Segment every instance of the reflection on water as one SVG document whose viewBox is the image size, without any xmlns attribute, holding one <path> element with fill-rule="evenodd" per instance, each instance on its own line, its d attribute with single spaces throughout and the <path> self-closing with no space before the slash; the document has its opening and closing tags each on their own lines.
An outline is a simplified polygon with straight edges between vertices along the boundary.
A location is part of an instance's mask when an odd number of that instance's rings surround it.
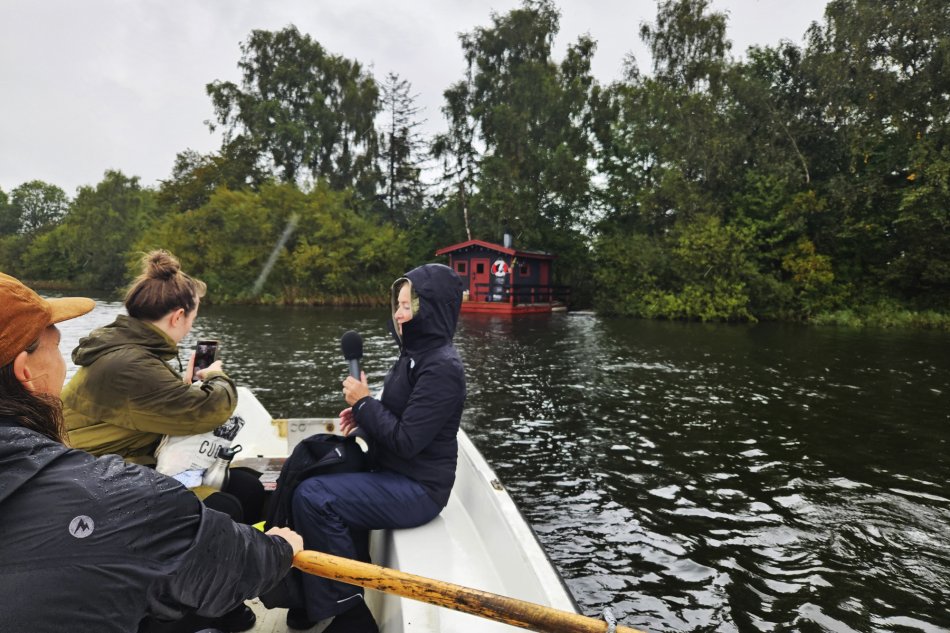
<svg viewBox="0 0 950 633">
<path fill-rule="evenodd" d="M 586 614 L 594 615 L 610 604 L 626 624 L 650 631 L 949 631 L 945 602 L 950 594 L 950 337 L 944 334 L 808 328 L 785 325 L 732 326 L 613 320 L 578 314 L 502 319 L 491 317 L 462 318 L 457 341 L 468 369 L 469 397 L 463 425 L 515 497 Z M 334 415 L 343 405 L 338 386 L 346 371 L 338 339 L 349 328 L 364 334 L 365 370 L 378 387 L 396 352 L 379 310 L 347 310 L 213 307 L 203 310 L 185 350 L 199 337 L 220 339 L 226 368 L 238 381 L 252 387 L 276 416 Z M 103 302 L 96 312 L 65 325 L 63 349 L 68 351 L 88 328 L 111 321 L 120 306 Z"/>
</svg>

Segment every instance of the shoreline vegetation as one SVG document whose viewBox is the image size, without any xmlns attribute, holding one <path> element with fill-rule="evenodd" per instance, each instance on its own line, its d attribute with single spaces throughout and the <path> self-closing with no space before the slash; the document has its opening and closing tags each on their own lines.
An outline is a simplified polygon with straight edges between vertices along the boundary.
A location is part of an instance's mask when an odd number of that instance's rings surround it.
<svg viewBox="0 0 950 633">
<path fill-rule="evenodd" d="M 552 284 L 571 286 L 572 309 L 592 309 L 605 316 L 724 322 L 786 321 L 823 325 L 950 330 L 950 88 L 945 80 L 950 51 L 950 10 L 928 0 L 901 0 L 897 6 L 872 0 L 831 0 L 800 46 L 787 40 L 734 52 L 725 36 L 728 14 L 713 10 L 710 0 L 659 0 L 655 22 L 641 25 L 640 36 L 652 56 L 647 66 L 628 55 L 621 78 L 603 86 L 590 74 L 597 43 L 584 34 L 555 52 L 560 12 L 551 0 L 524 0 L 516 10 L 492 14 L 458 39 L 467 70 L 444 91 L 444 131 L 424 139 L 410 81 L 392 74 L 378 79 L 359 61 L 333 54 L 292 25 L 278 31 L 253 30 L 241 47 L 240 82 L 211 81 L 205 88 L 215 111 L 208 128 L 224 132 L 218 152 L 180 151 L 168 178 L 149 188 L 117 169 L 70 195 L 52 183 L 33 180 L 0 194 L 0 270 L 48 289 L 124 287 L 143 252 L 162 247 L 177 255 L 185 270 L 208 283 L 210 302 L 285 305 L 382 305 L 392 279 L 433 258 L 436 249 L 472 238 L 498 242 L 507 228 L 518 248 L 556 254 Z"/>
<path fill-rule="evenodd" d="M 855 328 L 941 330 L 950 331 L 950 315 L 933 311 L 911 311 L 894 304 L 884 304 L 841 310 L 815 315 L 803 323 L 815 326 L 834 326 Z M 374 308 L 387 306 L 387 302 L 379 296 L 366 295 L 362 296 L 307 297 L 293 292 L 289 295 L 274 296 L 269 294 L 223 302 L 208 301 L 211 305 L 218 304 L 300 307 L 329 307 L 336 308 L 359 307 Z M 67 281 L 45 280 L 26 280 L 27 285 L 41 291 L 78 292 L 90 289 Z M 114 301 L 121 301 L 121 291 L 112 292 Z M 104 289 L 93 289 L 102 294 L 110 294 Z M 593 314 L 600 314 L 594 309 Z"/>
<path fill-rule="evenodd" d="M 306 296 L 296 292 L 288 292 L 277 296 L 267 293 L 256 296 L 246 296 L 236 297 L 226 301 L 216 300 L 210 296 L 201 300 L 204 305 L 249 305 L 303 307 L 365 307 L 369 308 L 384 307 L 389 305 L 387 297 L 367 295 L 313 296 Z M 38 291 L 52 291 L 60 293 L 82 293 L 95 295 L 100 299 L 121 302 L 123 297 L 123 289 L 110 290 L 99 288 L 92 288 L 64 280 L 37 280 L 23 279 L 24 284 Z"/>
</svg>

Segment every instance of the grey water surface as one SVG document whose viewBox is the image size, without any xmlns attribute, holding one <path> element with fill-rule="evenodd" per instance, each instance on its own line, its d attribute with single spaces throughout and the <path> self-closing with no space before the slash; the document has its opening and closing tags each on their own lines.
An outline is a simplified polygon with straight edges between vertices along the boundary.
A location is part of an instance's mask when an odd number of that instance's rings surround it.
<svg viewBox="0 0 950 633">
<path fill-rule="evenodd" d="M 950 631 L 950 455 L 950 336 L 946 333 L 806 327 L 786 324 L 720 325 L 606 319 L 589 314 L 558 314 L 517 318 L 462 317 L 456 341 L 466 364 L 469 396 L 462 424 L 510 491 L 588 616 L 610 604 L 624 625 L 653 631 Z M 379 386 L 396 353 L 382 310 L 352 309 L 203 306 L 192 335 L 181 345 L 184 364 L 197 337 L 219 339 L 226 369 L 239 383 L 251 387 L 274 417 L 332 416 L 343 407 L 339 387 L 346 370 L 338 345 L 344 330 L 355 329 L 364 336 L 364 365 L 372 386 Z M 95 312 L 65 324 L 62 348 L 66 354 L 90 328 L 110 322 L 122 309 L 119 303 L 101 300 Z"/>
</svg>

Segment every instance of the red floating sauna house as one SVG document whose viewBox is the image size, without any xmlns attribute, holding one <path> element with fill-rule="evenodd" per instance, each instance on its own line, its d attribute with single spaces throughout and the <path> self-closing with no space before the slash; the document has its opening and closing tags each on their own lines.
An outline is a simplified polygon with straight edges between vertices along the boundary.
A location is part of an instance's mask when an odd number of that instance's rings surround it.
<svg viewBox="0 0 950 633">
<path fill-rule="evenodd" d="M 463 280 L 463 294 L 462 313 L 513 314 L 545 313 L 565 310 L 569 291 L 568 287 L 551 285 L 551 265 L 555 256 L 548 253 L 519 250 L 513 248 L 510 234 L 505 233 L 504 246 L 480 240 L 471 240 L 442 248 L 435 252 L 437 256 L 448 255 L 449 264 Z"/>
</svg>

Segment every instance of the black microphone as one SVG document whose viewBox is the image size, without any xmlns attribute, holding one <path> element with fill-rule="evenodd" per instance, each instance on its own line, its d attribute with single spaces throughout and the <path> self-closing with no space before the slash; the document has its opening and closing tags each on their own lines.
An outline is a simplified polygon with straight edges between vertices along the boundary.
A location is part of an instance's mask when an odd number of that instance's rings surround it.
<svg viewBox="0 0 950 633">
<path fill-rule="evenodd" d="M 359 362 L 363 355 L 363 342 L 361 336 L 356 332 L 351 330 L 344 333 L 341 339 L 341 346 L 344 358 L 348 361 L 349 371 L 349 375 L 358 380 L 362 379 Z"/>
<path fill-rule="evenodd" d="M 361 336 L 356 332 L 351 330 L 344 333 L 341 339 L 341 346 L 344 357 L 347 360 L 349 369 L 349 375 L 357 380 L 361 380 L 361 374 L 359 362 L 363 355 L 363 342 Z M 370 449 L 368 441 L 363 431 L 358 426 L 352 430 L 350 434 L 361 450 L 364 454 L 368 454 Z"/>
</svg>

